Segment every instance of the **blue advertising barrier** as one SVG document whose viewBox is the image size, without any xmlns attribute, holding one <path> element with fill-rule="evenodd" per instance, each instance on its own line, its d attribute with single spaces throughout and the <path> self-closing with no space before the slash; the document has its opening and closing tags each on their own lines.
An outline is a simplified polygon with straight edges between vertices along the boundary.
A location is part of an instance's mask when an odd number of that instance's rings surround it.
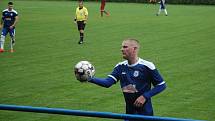
<svg viewBox="0 0 215 121">
<path fill-rule="evenodd" d="M 124 114 L 115 113 L 105 112 L 88 111 L 78 110 L 73 110 L 58 108 L 52 108 L 40 107 L 24 106 L 12 105 L 0 104 L 0 110 L 18 111 L 25 112 L 45 113 L 52 114 L 69 115 L 79 116 L 94 117 L 104 118 L 119 119 L 138 120 L 136 119 L 143 121 L 201 121 L 199 120 L 187 119 L 173 118 L 167 117 L 149 116 L 138 115 Z"/>
</svg>

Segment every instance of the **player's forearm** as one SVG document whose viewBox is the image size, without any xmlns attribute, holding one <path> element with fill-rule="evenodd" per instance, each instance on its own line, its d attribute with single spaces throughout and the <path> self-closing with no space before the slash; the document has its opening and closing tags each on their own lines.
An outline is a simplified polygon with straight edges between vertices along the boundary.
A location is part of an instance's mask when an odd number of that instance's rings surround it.
<svg viewBox="0 0 215 121">
<path fill-rule="evenodd" d="M 15 20 L 13 25 L 11 26 L 15 27 L 17 23 L 19 18 L 18 19 L 18 15 Z"/>
<path fill-rule="evenodd" d="M 77 20 L 77 15 L 75 15 L 74 18 L 74 20 Z"/>
<path fill-rule="evenodd" d="M 163 91 L 164 89 L 165 91 L 166 86 L 165 82 L 164 84 L 155 86 L 152 90 L 149 91 L 144 93 L 143 96 L 147 99 L 148 99 L 157 94 Z"/>
<path fill-rule="evenodd" d="M 0 24 L 3 25 L 3 19 L 2 17 L 1 22 Z"/>
<path fill-rule="evenodd" d="M 92 78 L 88 81 L 90 82 L 98 85 L 104 87 L 108 88 L 114 84 L 115 84 L 114 78 L 113 80 L 111 77 L 108 77 L 104 79 L 98 78 Z"/>
</svg>

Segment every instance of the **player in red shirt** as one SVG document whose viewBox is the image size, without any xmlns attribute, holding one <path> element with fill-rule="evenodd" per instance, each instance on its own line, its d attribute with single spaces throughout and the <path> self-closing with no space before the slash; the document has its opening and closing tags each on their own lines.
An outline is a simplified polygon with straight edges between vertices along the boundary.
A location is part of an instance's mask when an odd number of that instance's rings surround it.
<svg viewBox="0 0 215 121">
<path fill-rule="evenodd" d="M 109 16 L 109 12 L 105 11 L 105 8 L 106 0 L 101 0 L 100 13 L 101 11 L 101 17 L 103 17 L 103 13 L 104 13 L 108 16 Z"/>
</svg>

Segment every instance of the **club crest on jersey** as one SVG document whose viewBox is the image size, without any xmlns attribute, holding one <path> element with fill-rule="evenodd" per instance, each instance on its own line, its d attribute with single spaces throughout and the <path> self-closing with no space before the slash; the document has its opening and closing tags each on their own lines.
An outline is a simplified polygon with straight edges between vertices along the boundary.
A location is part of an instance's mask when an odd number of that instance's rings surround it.
<svg viewBox="0 0 215 121">
<path fill-rule="evenodd" d="M 138 77 L 139 75 L 139 71 L 134 71 L 133 75 L 134 77 Z"/>
</svg>

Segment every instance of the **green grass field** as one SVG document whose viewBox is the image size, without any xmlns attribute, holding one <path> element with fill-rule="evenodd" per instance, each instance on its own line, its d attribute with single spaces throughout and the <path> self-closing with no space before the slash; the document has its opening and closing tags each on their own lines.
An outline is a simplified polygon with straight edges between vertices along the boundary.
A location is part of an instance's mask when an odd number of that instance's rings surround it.
<svg viewBox="0 0 215 121">
<path fill-rule="evenodd" d="M 95 2 L 86 2 L 85 5 L 88 9 L 89 13 L 89 20 L 85 32 L 85 38 L 86 42 L 82 45 L 78 45 L 79 35 L 76 26 L 73 22 L 74 15 L 77 2 L 68 2 L 26 1 L 16 1 L 15 2 L 15 9 L 18 11 L 20 19 L 16 29 L 16 38 L 15 53 L 0 53 L 0 104 L 9 104 L 71 109 L 109 112 L 120 113 L 124 113 L 124 101 L 119 84 L 114 85 L 108 89 L 91 84 L 83 84 L 78 82 L 74 77 L 73 68 L 76 63 L 81 60 L 87 60 L 93 63 L 96 68 L 96 77 L 105 77 L 110 73 L 115 65 L 122 60 L 120 50 L 122 40 L 129 37 L 138 39 L 141 43 L 140 57 L 153 62 L 162 74 L 166 82 L 168 87 L 163 93 L 153 97 L 153 102 L 155 114 L 157 116 L 198 119 L 211 121 L 215 119 L 215 93 L 214 89 L 215 83 L 215 46 L 215 21 L 215 6 L 199 6 L 167 5 L 169 16 L 154 16 L 160 6 L 156 5 L 125 3 L 107 3 L 106 9 L 110 11 L 111 16 L 101 18 L 99 11 L 100 4 Z M 4 111 L 0 111 L 0 121 L 7 121 L 102 121 L 111 119 L 92 118 L 69 116 Z M 0 6 L 2 11 L 7 5 L 7 1 L 2 1 Z M 7 51 L 9 48 L 9 38 L 8 36 L 5 45 Z"/>
</svg>

